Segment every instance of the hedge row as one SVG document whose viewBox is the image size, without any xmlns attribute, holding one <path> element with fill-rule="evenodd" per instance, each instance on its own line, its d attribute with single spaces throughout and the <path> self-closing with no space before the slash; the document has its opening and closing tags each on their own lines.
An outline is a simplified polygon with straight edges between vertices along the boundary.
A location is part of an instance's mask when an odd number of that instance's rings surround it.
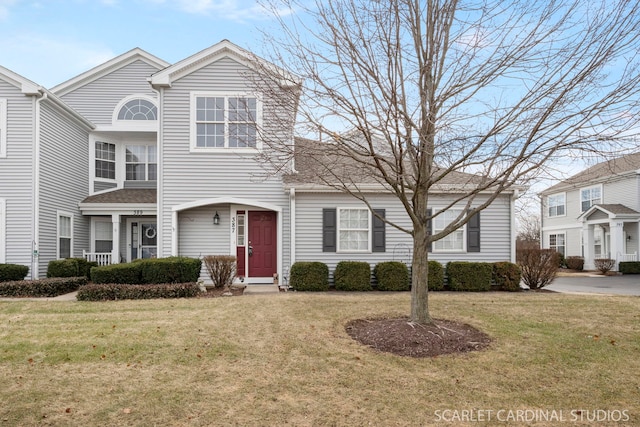
<svg viewBox="0 0 640 427">
<path fill-rule="evenodd" d="M 196 258 L 180 257 L 169 257 L 167 258 L 147 259 L 137 260 L 131 263 L 113 264 L 108 266 L 94 267 L 91 270 L 91 279 L 94 284 L 123 284 L 136 285 L 197 282 L 201 272 L 202 261 Z"/>
<path fill-rule="evenodd" d="M 11 264 L 0 264 L 0 282 L 15 281 L 20 281 L 24 279 L 28 273 L 29 267 L 23 265 Z"/>
<path fill-rule="evenodd" d="M 91 268 L 99 266 L 97 262 L 90 262 L 83 258 L 69 258 L 61 260 L 53 260 L 48 263 L 47 274 L 46 272 L 48 278 L 57 277 L 75 277 L 84 276 L 90 279 L 90 272 Z"/>
<path fill-rule="evenodd" d="M 193 282 L 189 283 L 156 284 L 146 285 L 116 284 L 93 284 L 84 286 L 78 291 L 77 298 L 80 301 L 99 301 L 133 299 L 181 298 L 188 298 L 197 296 L 201 292 L 198 283 Z"/>
<path fill-rule="evenodd" d="M 620 273 L 625 274 L 640 274 L 640 262 L 634 261 L 636 262 L 619 262 L 619 266 L 618 269 Z"/>
<path fill-rule="evenodd" d="M 87 277 L 68 277 L 66 278 L 51 278 L 38 280 L 18 281 L 6 282 L 0 283 L 0 295 L 10 297 L 54 297 L 75 291 L 82 286 L 87 284 Z"/>
<path fill-rule="evenodd" d="M 489 291 L 494 284 L 498 289 L 508 291 L 520 291 L 521 270 L 518 265 L 508 262 L 487 263 L 477 262 L 448 262 L 446 269 L 446 273 L 448 280 L 448 289 L 459 291 Z M 329 289 L 329 269 L 326 264 L 319 262 L 297 262 L 292 266 L 291 271 L 290 283 L 293 289 L 301 291 L 325 291 Z M 369 264 L 365 262 L 343 261 L 338 263 L 334 272 L 334 282 L 336 290 L 349 291 L 368 291 L 373 289 L 371 282 L 371 272 Z M 410 290 L 411 286 L 409 269 L 403 263 L 391 261 L 378 263 L 374 268 L 373 273 L 377 283 L 377 289 L 383 291 L 405 291 Z M 430 291 L 445 290 L 445 268 L 437 261 L 428 261 L 428 285 Z"/>
</svg>

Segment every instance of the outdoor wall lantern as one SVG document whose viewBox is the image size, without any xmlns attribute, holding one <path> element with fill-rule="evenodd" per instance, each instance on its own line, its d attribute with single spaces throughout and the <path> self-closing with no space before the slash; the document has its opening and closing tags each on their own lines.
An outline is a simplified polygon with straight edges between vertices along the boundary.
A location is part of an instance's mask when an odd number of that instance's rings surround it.
<svg viewBox="0 0 640 427">
<path fill-rule="evenodd" d="M 219 225 L 220 221 L 220 217 L 217 211 L 216 211 L 213 217 L 213 224 L 215 225 Z"/>
</svg>

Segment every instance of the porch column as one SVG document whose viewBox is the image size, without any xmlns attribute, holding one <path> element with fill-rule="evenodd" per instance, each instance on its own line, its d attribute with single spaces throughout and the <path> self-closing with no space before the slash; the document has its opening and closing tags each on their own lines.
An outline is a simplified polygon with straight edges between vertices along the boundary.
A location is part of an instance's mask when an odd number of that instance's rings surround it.
<svg viewBox="0 0 640 427">
<path fill-rule="evenodd" d="M 625 253 L 623 225 L 624 225 L 622 221 L 617 221 L 613 220 L 609 222 L 610 228 L 610 249 L 611 253 L 610 257 L 616 261 L 616 264 L 613 270 L 617 270 L 618 266 L 618 262 L 621 257 L 621 255 Z"/>
<path fill-rule="evenodd" d="M 120 214 L 112 214 L 112 246 L 113 244 L 111 255 L 112 253 L 112 261 L 111 259 L 112 264 L 116 264 L 120 262 L 120 249 L 119 251 L 120 245 Z"/>
<path fill-rule="evenodd" d="M 594 260 L 594 226 L 584 222 L 583 225 L 583 246 L 584 268 L 588 270 L 592 270 L 595 269 Z"/>
</svg>

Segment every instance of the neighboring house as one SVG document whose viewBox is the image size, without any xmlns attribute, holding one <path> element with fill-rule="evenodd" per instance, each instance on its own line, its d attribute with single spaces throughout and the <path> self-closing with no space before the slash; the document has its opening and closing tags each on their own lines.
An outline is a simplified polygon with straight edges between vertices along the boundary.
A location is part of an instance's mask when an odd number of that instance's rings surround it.
<svg viewBox="0 0 640 427">
<path fill-rule="evenodd" d="M 585 269 L 595 269 L 594 259 L 609 258 L 616 260 L 616 264 L 621 261 L 638 261 L 640 229 L 640 152 L 597 164 L 541 192 L 542 204 L 542 247 L 554 249 L 566 256 L 582 256 L 585 260 Z"/>
<path fill-rule="evenodd" d="M 303 170 L 304 158 L 296 156 L 297 174 L 287 162 L 278 173 L 271 173 L 262 159 L 269 138 L 294 147 L 293 128 L 296 105 L 284 105 L 273 96 L 280 91 L 297 91 L 300 83 L 289 76 L 271 85 L 256 78 L 261 67 L 274 67 L 226 40 L 172 65 L 139 49 L 132 50 L 49 90 L 0 67 L 0 262 L 29 265 L 31 278 L 45 277 L 48 261 L 68 257 L 83 257 L 104 264 L 175 255 L 198 257 L 211 254 L 230 254 L 238 256 L 238 273 L 246 283 L 272 283 L 274 275 L 285 276 L 294 261 L 321 260 L 333 267 L 339 260 L 363 260 L 373 263 L 394 259 L 410 262 L 411 237 L 380 221 L 360 201 L 319 184 Z M 465 227 L 432 246 L 434 260 L 513 261 L 515 257 L 514 192 L 505 193 Z M 381 216 L 409 226 L 410 222 L 398 200 L 371 185 L 375 209 Z M 444 187 L 432 195 L 432 207 L 446 206 L 454 187 Z M 435 231 L 446 224 L 446 214 L 432 224 Z"/>
</svg>

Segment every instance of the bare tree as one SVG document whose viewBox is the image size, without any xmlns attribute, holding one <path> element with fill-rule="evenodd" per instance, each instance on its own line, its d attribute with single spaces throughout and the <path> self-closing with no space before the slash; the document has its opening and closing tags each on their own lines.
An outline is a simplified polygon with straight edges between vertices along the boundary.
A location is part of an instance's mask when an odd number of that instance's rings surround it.
<svg viewBox="0 0 640 427">
<path fill-rule="evenodd" d="M 279 19 L 278 36 L 268 37 L 271 61 L 304 80 L 298 110 L 298 133 L 322 137 L 322 144 L 307 144 L 307 156 L 315 156 L 319 180 L 367 202 L 365 184 L 378 183 L 400 200 L 412 222 L 412 229 L 388 222 L 413 236 L 411 320 L 420 323 L 431 323 L 427 301 L 428 245 L 460 228 L 476 213 L 490 205 L 500 194 L 542 173 L 552 161 L 575 156 L 584 151 L 615 151 L 622 135 L 628 138 L 637 122 L 640 84 L 637 59 L 640 46 L 640 6 L 637 1 L 591 0 L 584 1 L 408 0 L 364 1 L 352 0 L 310 3 L 294 0 L 275 1 L 268 5 Z M 428 222 L 455 206 L 462 208 L 445 229 L 429 234 Z M 439 210 L 428 210 L 431 193 L 450 190 L 450 203 Z M 281 162 L 285 148 L 281 141 L 271 140 Z M 355 175 L 347 173 L 350 167 L 361 171 Z M 299 95 L 297 90 L 280 92 Z"/>
</svg>

